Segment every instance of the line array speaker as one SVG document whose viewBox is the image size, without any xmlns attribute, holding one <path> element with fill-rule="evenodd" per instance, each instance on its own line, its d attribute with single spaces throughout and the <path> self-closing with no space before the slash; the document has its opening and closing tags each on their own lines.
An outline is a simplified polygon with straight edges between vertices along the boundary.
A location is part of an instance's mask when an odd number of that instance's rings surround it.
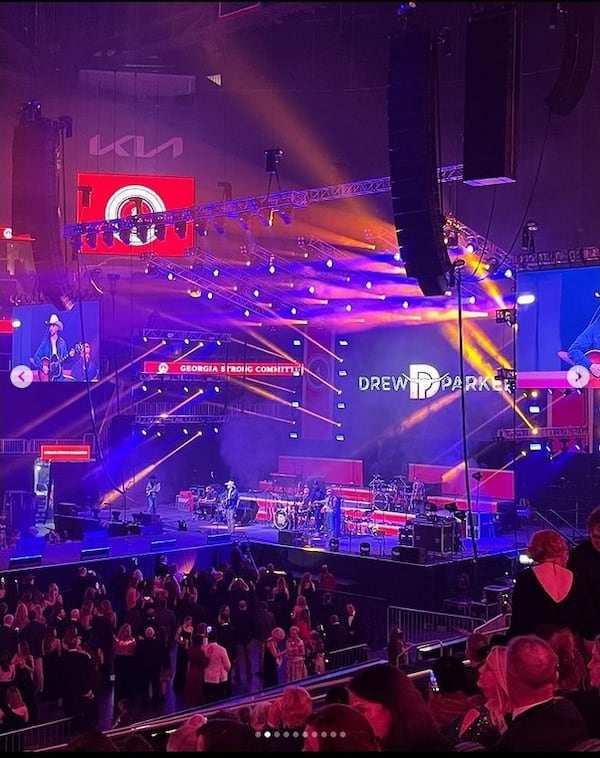
<svg viewBox="0 0 600 758">
<path fill-rule="evenodd" d="M 444 240 L 444 218 L 441 208 L 437 147 L 438 121 L 436 93 L 437 73 L 437 46 L 430 31 L 424 30 L 403 30 L 390 35 L 388 86 L 388 127 L 390 179 L 394 220 L 401 254 L 409 277 L 416 278 L 424 295 L 431 296 L 443 295 L 447 289 L 447 275 L 452 266 Z"/>
<path fill-rule="evenodd" d="M 69 310 L 73 305 L 69 303 L 68 288 L 68 273 L 62 245 L 60 210 L 59 165 L 60 130 L 58 122 L 37 115 L 32 119 L 26 118 L 27 110 L 23 110 L 19 124 L 14 129 L 12 151 L 13 174 L 12 185 L 12 225 L 14 234 L 28 234 L 33 237 L 32 250 L 35 266 L 41 288 L 58 310 Z"/>
<path fill-rule="evenodd" d="M 516 178 L 516 143 L 520 74 L 520 14 L 515 4 L 510 8 L 490 11 L 486 9 L 481 13 L 468 18 L 466 34 L 464 136 L 463 153 L 463 181 L 471 186 L 490 185 L 514 182 Z"/>
<path fill-rule="evenodd" d="M 590 79 L 594 56 L 594 5 L 577 1 L 562 5 L 562 15 L 565 20 L 565 26 L 562 61 L 558 77 L 551 91 L 545 101 L 551 112 L 567 116 L 575 107 L 583 95 Z"/>
</svg>

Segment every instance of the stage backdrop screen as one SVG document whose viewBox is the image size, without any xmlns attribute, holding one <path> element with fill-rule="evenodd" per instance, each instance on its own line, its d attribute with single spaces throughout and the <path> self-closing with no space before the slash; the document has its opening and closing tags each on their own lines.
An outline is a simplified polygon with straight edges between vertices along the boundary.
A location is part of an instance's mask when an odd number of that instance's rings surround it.
<svg viewBox="0 0 600 758">
<path fill-rule="evenodd" d="M 96 383 L 100 378 L 101 357 L 99 353 L 100 347 L 100 308 L 99 301 L 76 302 L 72 310 L 65 312 L 59 312 L 50 304 L 16 306 L 13 310 L 12 319 L 20 321 L 20 326 L 14 329 L 12 348 L 12 366 L 24 365 L 33 369 L 33 382 L 68 383 L 91 381 Z M 52 342 L 49 338 L 54 331 L 58 337 L 56 348 L 52 348 Z M 83 367 L 85 358 L 87 370 Z"/>
<path fill-rule="evenodd" d="M 516 378 L 518 388 L 577 388 L 577 363 L 568 353 L 573 343 L 584 330 L 600 317 L 600 266 L 588 266 L 578 268 L 528 272 L 519 272 L 517 280 L 517 303 Z M 597 378 L 586 376 L 583 380 L 584 385 L 593 388 L 600 387 L 600 382 Z M 596 363 L 595 354 L 590 352 L 589 358 Z"/>
</svg>

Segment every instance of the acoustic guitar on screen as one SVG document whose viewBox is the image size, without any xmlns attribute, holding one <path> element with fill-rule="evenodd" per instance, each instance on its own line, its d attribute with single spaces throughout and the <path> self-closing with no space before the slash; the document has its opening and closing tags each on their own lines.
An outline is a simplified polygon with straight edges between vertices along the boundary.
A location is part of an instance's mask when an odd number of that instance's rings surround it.
<svg viewBox="0 0 600 758">
<path fill-rule="evenodd" d="M 589 358 L 592 363 L 596 364 L 600 364 L 600 350 L 596 349 L 593 349 L 586 352 L 585 355 Z M 569 356 L 567 351 L 561 350 L 557 354 L 560 359 L 567 363 L 571 365 L 575 365 L 575 363 Z"/>
<path fill-rule="evenodd" d="M 41 368 L 38 369 L 38 379 L 42 382 L 55 382 L 63 378 L 72 381 L 72 377 L 63 372 L 63 364 L 66 358 L 73 358 L 76 353 L 81 353 L 83 346 L 81 342 L 73 346 L 69 351 L 65 359 L 61 359 L 56 354 L 49 357 L 45 356 L 41 358 Z M 34 359 L 30 357 L 30 362 L 35 365 Z"/>
</svg>

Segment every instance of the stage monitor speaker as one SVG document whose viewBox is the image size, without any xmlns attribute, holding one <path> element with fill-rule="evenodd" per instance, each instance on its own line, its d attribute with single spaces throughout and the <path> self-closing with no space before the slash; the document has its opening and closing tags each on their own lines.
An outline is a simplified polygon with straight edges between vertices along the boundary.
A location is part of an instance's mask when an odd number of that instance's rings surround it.
<svg viewBox="0 0 600 758">
<path fill-rule="evenodd" d="M 414 543 L 416 548 L 421 548 L 431 552 L 443 554 L 452 553 L 454 548 L 454 533 L 455 525 L 453 522 L 448 524 L 434 523 L 414 523 Z"/>
<path fill-rule="evenodd" d="M 516 142 L 520 76 L 520 12 L 514 3 L 509 9 L 487 10 L 469 17 L 467 24 L 465 52 L 465 95 L 463 161 L 463 182 L 473 186 L 508 183 L 516 181 Z"/>
<path fill-rule="evenodd" d="M 302 545 L 302 533 L 298 530 L 280 530 L 278 533 L 278 545 L 294 546 L 298 546 Z"/>
<path fill-rule="evenodd" d="M 232 542 L 232 535 L 227 533 L 222 534 L 207 534 L 207 544 L 211 545 L 214 544 L 227 544 Z"/>
<path fill-rule="evenodd" d="M 258 504 L 256 500 L 244 500 L 236 510 L 236 523 L 240 526 L 246 526 L 252 524 L 256 519 L 259 508 Z"/>
<path fill-rule="evenodd" d="M 150 544 L 151 551 L 160 551 L 176 547 L 177 540 L 174 538 L 169 539 L 165 539 L 152 541 Z"/>
<path fill-rule="evenodd" d="M 442 296 L 448 288 L 448 276 L 452 266 L 444 238 L 444 218 L 441 208 L 440 188 L 438 178 L 438 151 L 437 147 L 438 121 L 436 93 L 437 65 L 437 43 L 430 30 L 403 30 L 390 36 L 388 88 L 388 132 L 391 193 L 394 219 L 400 253 L 405 264 L 407 276 L 416 279 L 425 296 Z"/>
<path fill-rule="evenodd" d="M 37 555 L 17 556 L 9 558 L 9 562 L 8 569 L 18 568 L 22 568 L 38 566 L 42 565 L 42 554 Z"/>
<path fill-rule="evenodd" d="M 85 560 L 95 558 L 102 558 L 110 556 L 110 546 L 103 546 L 101 547 L 82 549 L 80 553 L 80 560 Z"/>
<path fill-rule="evenodd" d="M 129 532 L 128 524 L 121 522 L 116 522 L 112 521 L 108 523 L 108 538 L 128 536 Z"/>
<path fill-rule="evenodd" d="M 427 551 L 421 548 L 409 547 L 401 545 L 392 546 L 392 559 L 396 561 L 421 565 L 427 563 Z"/>
</svg>

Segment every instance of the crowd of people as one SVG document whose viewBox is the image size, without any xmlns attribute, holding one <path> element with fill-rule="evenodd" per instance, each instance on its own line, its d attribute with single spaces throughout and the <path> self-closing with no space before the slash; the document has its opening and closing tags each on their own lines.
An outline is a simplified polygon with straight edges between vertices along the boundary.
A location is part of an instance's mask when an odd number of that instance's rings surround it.
<svg viewBox="0 0 600 758">
<path fill-rule="evenodd" d="M 217 570 L 194 570 L 179 579 L 165 555 L 158 559 L 152 577 L 145 579 L 137 569 L 116 579 L 110 594 L 98 576 L 81 566 L 68 604 L 55 584 L 39 591 L 32 575 L 26 576 L 11 608 L 6 587 L 1 591 L 0 676 L 1 729 L 36 723 L 36 696 L 52 699 L 79 722 L 79 733 L 68 750 L 124 750 L 99 729 L 93 705 L 99 680 L 114 688 L 114 726 L 130 726 L 136 721 L 136 708 L 162 702 L 169 687 L 181 691 L 185 707 L 196 708 L 217 703 L 224 707 L 207 718 L 197 712 L 159 744 L 147 738 L 128 750 L 206 751 L 263 750 L 286 752 L 432 752 L 474 750 L 501 752 L 600 749 L 600 506 L 588 518 L 588 538 L 571 549 L 557 530 L 544 529 L 534 533 L 527 548 L 533 564 L 516 575 L 508 629 L 492 636 L 472 634 L 467 643 L 468 660 L 445 654 L 431 663 L 432 679 L 415 679 L 407 671 L 406 644 L 400 629 L 390 630 L 389 663 L 374 663 L 355 674 L 346 686 L 334 686 L 317 706 L 304 686 L 309 676 L 321 674 L 332 651 L 361 643 L 366 627 L 354 602 L 344 602 L 343 610 L 329 603 L 323 616 L 322 597 L 337 595 L 337 581 L 325 564 L 315 579 L 308 571 L 295 582 L 271 565 L 257 568 L 235 544 L 228 564 Z M 260 691 L 281 684 L 284 690 L 268 701 L 227 708 L 233 682 L 246 680 L 251 692 L 253 644 L 259 648 Z"/>
</svg>

